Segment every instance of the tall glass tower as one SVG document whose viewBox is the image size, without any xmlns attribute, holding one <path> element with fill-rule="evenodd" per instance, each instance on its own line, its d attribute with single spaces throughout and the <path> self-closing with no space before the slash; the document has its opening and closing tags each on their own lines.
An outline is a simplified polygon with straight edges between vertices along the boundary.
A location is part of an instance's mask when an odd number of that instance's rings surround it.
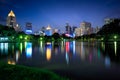
<svg viewBox="0 0 120 80">
<path fill-rule="evenodd" d="M 8 15 L 7 20 L 7 24 L 6 25 L 10 27 L 15 27 L 16 25 L 16 18 L 14 12 L 13 13 L 12 9 Z"/>
</svg>

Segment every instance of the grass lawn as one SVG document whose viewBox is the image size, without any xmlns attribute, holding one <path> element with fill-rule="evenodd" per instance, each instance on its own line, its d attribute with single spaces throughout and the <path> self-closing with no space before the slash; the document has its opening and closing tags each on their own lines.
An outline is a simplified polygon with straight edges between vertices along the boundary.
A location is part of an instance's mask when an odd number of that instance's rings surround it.
<svg viewBox="0 0 120 80">
<path fill-rule="evenodd" d="M 28 67 L 17 65 L 10 65 L 0 62 L 0 80 L 67 80 L 69 79 L 65 78 L 59 76 L 52 72 L 42 69 Z"/>
</svg>

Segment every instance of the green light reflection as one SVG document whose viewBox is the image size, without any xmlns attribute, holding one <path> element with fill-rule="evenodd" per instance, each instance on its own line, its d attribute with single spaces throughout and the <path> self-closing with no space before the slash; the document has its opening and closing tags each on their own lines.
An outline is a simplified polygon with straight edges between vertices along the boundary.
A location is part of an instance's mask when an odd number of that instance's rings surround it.
<svg viewBox="0 0 120 80">
<path fill-rule="evenodd" d="M 20 52 L 22 53 L 23 44 L 21 42 L 20 45 Z"/>
</svg>

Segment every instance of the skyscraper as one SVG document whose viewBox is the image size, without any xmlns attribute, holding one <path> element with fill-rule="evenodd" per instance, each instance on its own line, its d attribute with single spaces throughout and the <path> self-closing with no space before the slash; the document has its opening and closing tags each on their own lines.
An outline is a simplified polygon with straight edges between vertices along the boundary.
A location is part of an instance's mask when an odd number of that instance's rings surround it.
<svg viewBox="0 0 120 80">
<path fill-rule="evenodd" d="M 86 21 L 82 22 L 80 25 L 81 31 L 81 37 L 83 35 L 90 34 L 91 27 L 91 23 L 89 22 L 84 22 Z"/>
<path fill-rule="evenodd" d="M 52 35 L 52 30 L 49 24 L 48 27 L 46 27 L 45 35 L 50 36 Z"/>
<path fill-rule="evenodd" d="M 65 28 L 66 26 L 66 33 L 69 34 L 72 32 L 71 27 L 67 22 Z"/>
<path fill-rule="evenodd" d="M 32 34 L 32 23 L 28 22 L 26 24 L 26 34 Z"/>
<path fill-rule="evenodd" d="M 90 22 L 84 22 L 86 21 L 82 22 L 81 21 L 80 27 L 75 29 L 75 32 L 76 36 L 80 36 L 87 35 L 92 33 L 92 29 L 91 24 Z"/>
<path fill-rule="evenodd" d="M 8 15 L 7 20 L 7 24 L 6 25 L 10 27 L 16 27 L 16 17 L 13 11 L 12 12 L 12 9 Z"/>
</svg>

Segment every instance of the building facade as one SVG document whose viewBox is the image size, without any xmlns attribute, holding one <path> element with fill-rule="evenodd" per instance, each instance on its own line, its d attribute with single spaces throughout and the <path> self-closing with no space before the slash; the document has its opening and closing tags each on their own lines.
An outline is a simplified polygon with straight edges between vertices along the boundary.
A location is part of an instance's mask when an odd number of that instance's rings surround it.
<svg viewBox="0 0 120 80">
<path fill-rule="evenodd" d="M 16 17 L 13 11 L 11 10 L 7 17 L 7 21 L 6 25 L 9 27 L 16 27 Z"/>
<path fill-rule="evenodd" d="M 26 28 L 25 33 L 28 34 L 32 34 L 33 33 L 32 30 L 32 23 L 28 22 L 26 24 Z"/>
<path fill-rule="evenodd" d="M 75 34 L 76 36 L 80 36 L 87 35 L 92 33 L 92 29 L 91 24 L 90 22 L 85 22 L 85 21 L 81 23 L 80 22 L 80 27 L 75 29 Z"/>
<path fill-rule="evenodd" d="M 52 30 L 49 24 L 47 28 L 46 26 L 45 35 L 49 36 L 52 36 Z"/>
<path fill-rule="evenodd" d="M 66 32 L 67 34 L 71 34 L 72 30 L 70 25 L 67 23 L 66 24 L 65 29 L 66 27 Z"/>
</svg>

